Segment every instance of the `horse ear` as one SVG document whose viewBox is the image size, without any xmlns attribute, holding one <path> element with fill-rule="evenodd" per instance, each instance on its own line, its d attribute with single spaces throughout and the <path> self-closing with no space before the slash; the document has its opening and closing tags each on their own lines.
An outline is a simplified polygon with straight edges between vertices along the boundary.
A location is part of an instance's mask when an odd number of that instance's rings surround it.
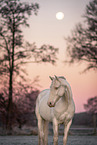
<svg viewBox="0 0 97 145">
<path fill-rule="evenodd" d="M 56 79 L 56 80 L 60 82 L 59 78 L 55 75 L 54 75 Z"/>
<path fill-rule="evenodd" d="M 58 79 L 59 78 L 55 75 L 54 75 L 56 79 L 57 81 Z"/>
<path fill-rule="evenodd" d="M 55 78 L 50 76 L 48 77 L 52 80 Z"/>
</svg>

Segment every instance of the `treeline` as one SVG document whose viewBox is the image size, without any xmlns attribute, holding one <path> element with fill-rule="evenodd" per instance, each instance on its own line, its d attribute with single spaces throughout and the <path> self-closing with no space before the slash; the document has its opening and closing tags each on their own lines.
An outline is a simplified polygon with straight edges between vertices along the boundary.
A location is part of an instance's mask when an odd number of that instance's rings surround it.
<svg viewBox="0 0 97 145">
<path fill-rule="evenodd" d="M 74 126 L 82 126 L 93 127 L 93 115 L 86 112 L 82 112 L 80 113 L 76 113 L 74 116 L 72 124 Z M 96 123 L 97 125 L 97 120 Z M 96 116 L 97 118 L 97 115 Z"/>
<path fill-rule="evenodd" d="M 33 111 L 26 112 L 26 110 L 23 115 L 23 111 L 20 115 L 19 113 L 19 111 L 17 116 L 18 117 L 14 118 L 13 126 L 16 126 L 21 129 L 24 125 L 26 126 L 30 126 L 35 127 L 37 126 L 37 122 L 34 109 L 35 103 L 34 103 L 32 107 L 32 109 Z M 88 112 L 83 112 L 79 113 L 75 113 L 72 124 L 72 127 L 83 127 L 81 126 L 89 127 L 93 127 L 93 117 L 92 115 L 87 113 Z M 4 120 L 4 116 L 0 113 L 0 127 L 3 127 L 3 129 L 5 125 L 6 125 Z M 96 123 L 97 125 L 97 122 Z"/>
<path fill-rule="evenodd" d="M 18 128 L 22 128 L 23 125 L 29 125 L 31 126 L 36 125 L 36 120 L 34 111 L 35 109 L 35 104 L 38 93 L 39 95 L 39 90 L 33 90 L 29 93 L 25 94 L 22 96 L 21 97 L 15 96 L 15 98 L 13 102 L 13 106 L 12 106 L 10 119 L 12 130 L 16 125 Z M 8 97 L 5 97 L 4 94 L 0 94 L 0 126 L 5 129 L 7 129 L 7 121 L 8 123 L 7 117 L 8 119 L 7 114 L 8 116 L 7 111 Z"/>
</svg>

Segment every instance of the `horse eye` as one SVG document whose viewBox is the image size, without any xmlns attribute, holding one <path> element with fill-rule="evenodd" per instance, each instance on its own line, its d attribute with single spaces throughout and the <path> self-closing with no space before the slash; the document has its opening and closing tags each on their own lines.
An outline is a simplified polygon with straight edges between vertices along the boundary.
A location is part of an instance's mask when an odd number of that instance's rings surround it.
<svg viewBox="0 0 97 145">
<path fill-rule="evenodd" d="M 59 87 L 55 87 L 56 91 L 58 88 Z"/>
</svg>

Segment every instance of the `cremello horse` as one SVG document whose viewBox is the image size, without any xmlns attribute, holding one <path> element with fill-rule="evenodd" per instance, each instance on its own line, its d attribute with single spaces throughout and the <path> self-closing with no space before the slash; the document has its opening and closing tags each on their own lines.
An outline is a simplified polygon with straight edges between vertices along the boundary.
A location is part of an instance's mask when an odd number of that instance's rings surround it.
<svg viewBox="0 0 97 145">
<path fill-rule="evenodd" d="M 50 77 L 52 81 L 50 88 L 50 89 L 43 90 L 39 95 L 36 101 L 36 114 L 38 121 L 38 129 L 39 139 L 38 144 L 41 145 L 47 145 L 48 143 L 48 122 L 53 122 L 54 141 L 54 145 L 58 145 L 58 128 L 59 124 L 64 123 L 64 133 L 63 144 L 66 145 L 68 133 L 70 127 L 72 122 L 72 119 L 74 115 L 75 110 L 75 106 L 73 101 L 71 88 L 69 84 L 64 77 L 60 77 L 54 76 L 56 77 Z"/>
</svg>

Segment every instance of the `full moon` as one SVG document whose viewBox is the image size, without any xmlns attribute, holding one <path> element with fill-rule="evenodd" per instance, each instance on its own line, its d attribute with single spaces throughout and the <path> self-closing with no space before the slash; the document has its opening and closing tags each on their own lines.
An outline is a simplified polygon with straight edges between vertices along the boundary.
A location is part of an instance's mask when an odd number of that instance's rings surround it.
<svg viewBox="0 0 97 145">
<path fill-rule="evenodd" d="M 64 13 L 62 12 L 58 12 L 56 13 L 56 17 L 58 20 L 62 20 L 64 17 Z"/>
</svg>

